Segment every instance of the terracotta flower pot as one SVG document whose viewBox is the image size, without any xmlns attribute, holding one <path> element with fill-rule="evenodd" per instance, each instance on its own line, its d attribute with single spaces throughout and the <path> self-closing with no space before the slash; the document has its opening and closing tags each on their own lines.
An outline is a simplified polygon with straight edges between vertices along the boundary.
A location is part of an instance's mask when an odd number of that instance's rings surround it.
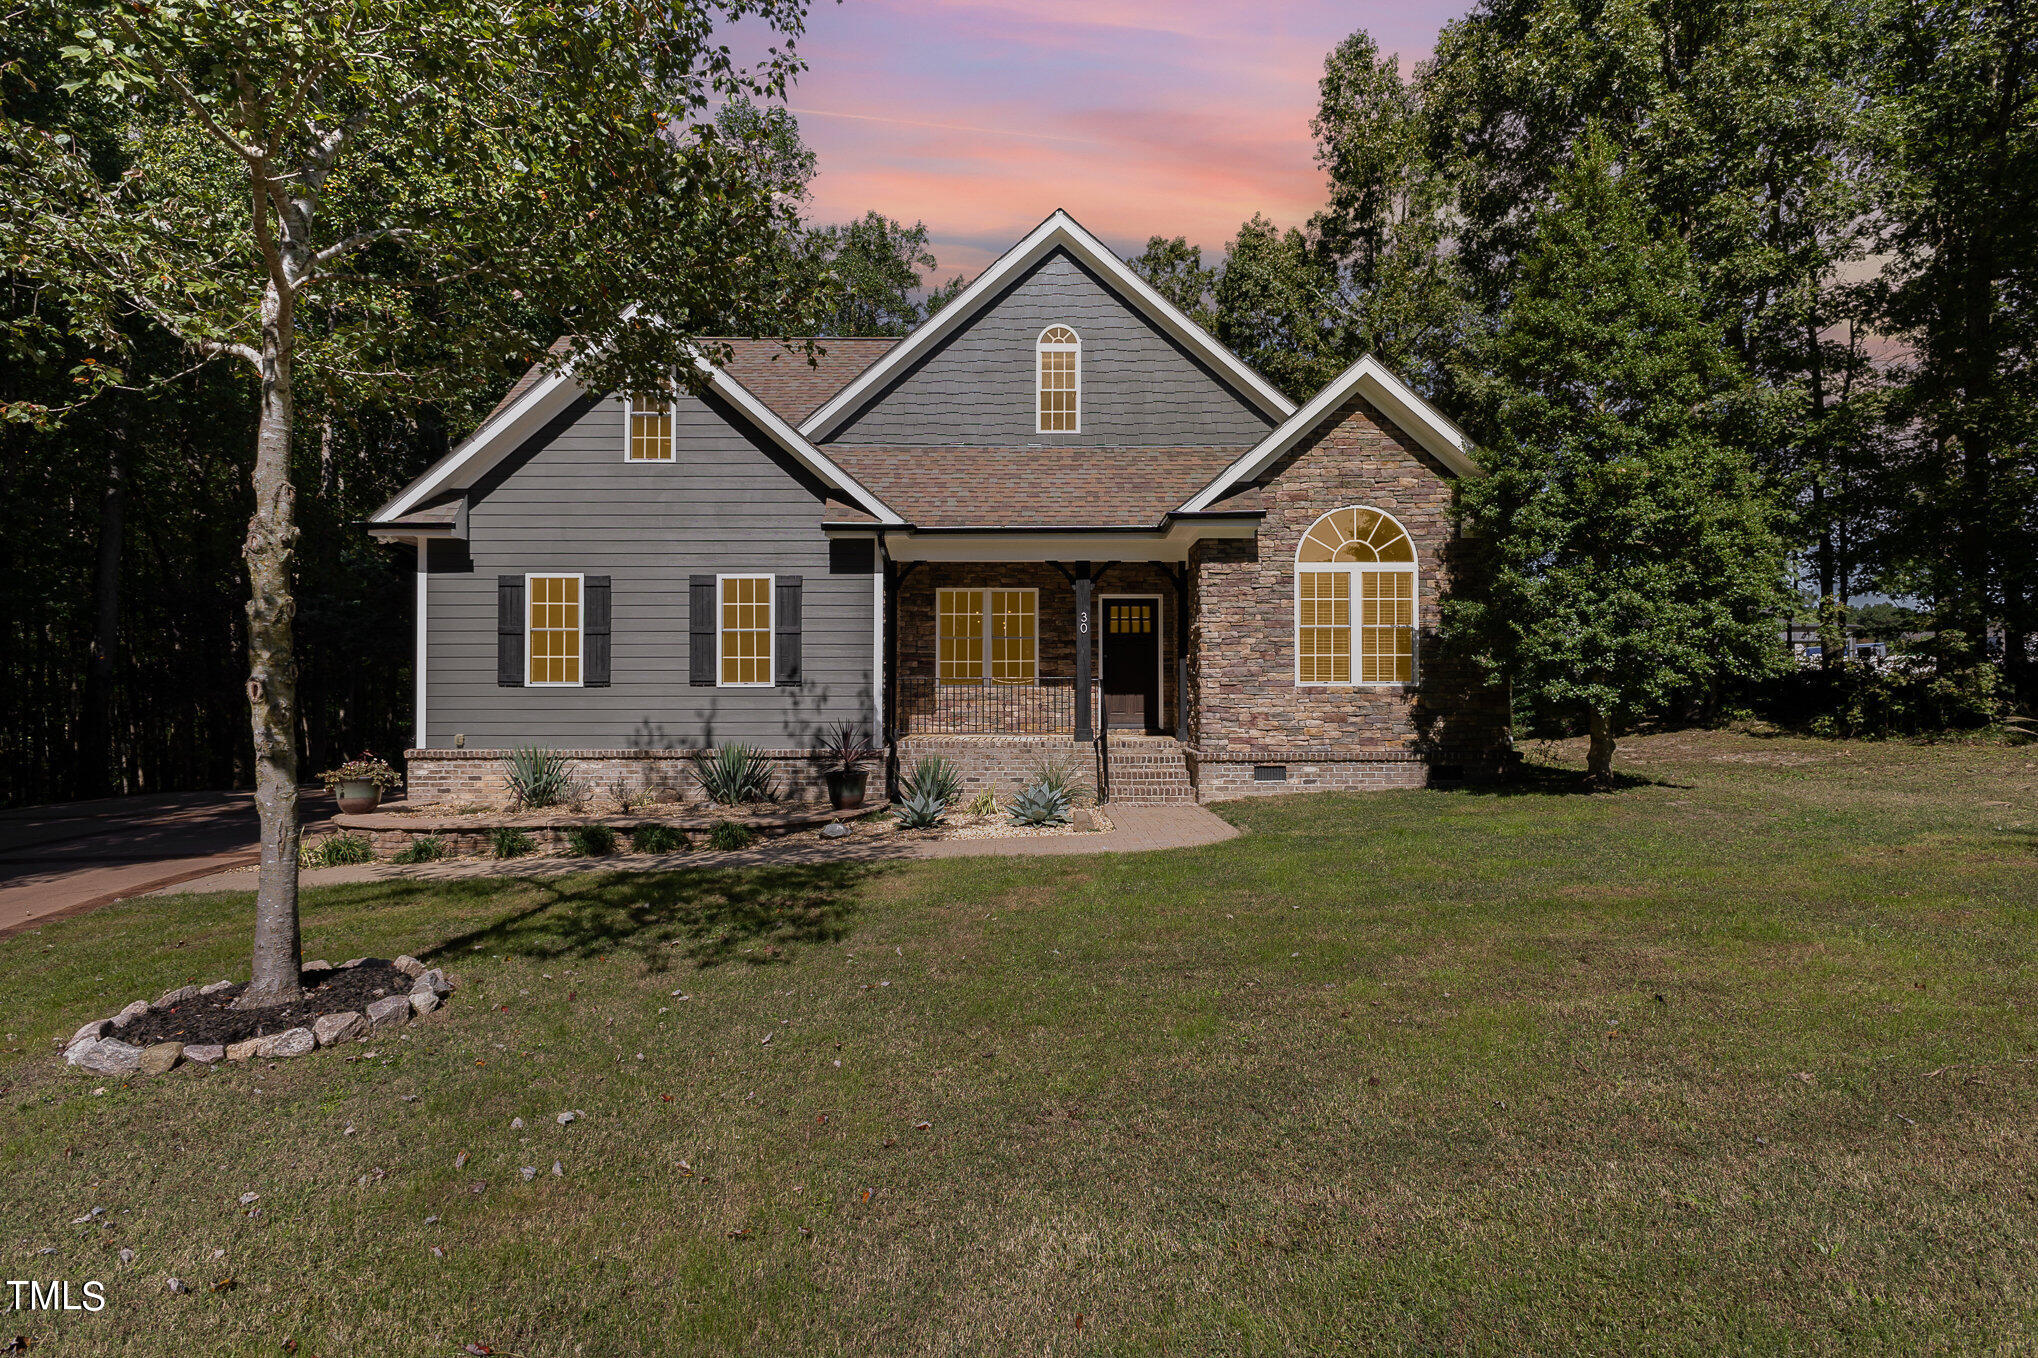
<svg viewBox="0 0 2038 1358">
<path fill-rule="evenodd" d="M 868 776 L 865 770 L 834 770 L 825 774 L 832 809 L 839 810 L 859 809 L 863 806 Z"/>
<path fill-rule="evenodd" d="M 382 794 L 382 788 L 371 780 L 346 780 L 338 783 L 333 791 L 342 814 L 357 815 L 373 812 L 379 804 Z"/>
</svg>

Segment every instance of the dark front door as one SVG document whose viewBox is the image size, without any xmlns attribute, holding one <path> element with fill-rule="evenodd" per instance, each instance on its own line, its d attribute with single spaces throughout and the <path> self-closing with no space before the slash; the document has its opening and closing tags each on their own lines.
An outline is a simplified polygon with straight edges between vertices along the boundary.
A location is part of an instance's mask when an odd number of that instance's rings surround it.
<svg viewBox="0 0 2038 1358">
<path fill-rule="evenodd" d="M 1111 728 L 1158 730 L 1160 633 L 1157 600 L 1108 598 L 1103 601 L 1104 625 L 1101 689 Z"/>
</svg>

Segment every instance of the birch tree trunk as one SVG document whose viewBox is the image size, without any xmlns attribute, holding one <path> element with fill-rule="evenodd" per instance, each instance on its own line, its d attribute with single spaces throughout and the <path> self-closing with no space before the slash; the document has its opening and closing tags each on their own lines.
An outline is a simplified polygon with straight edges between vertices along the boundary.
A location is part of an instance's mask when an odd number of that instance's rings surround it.
<svg viewBox="0 0 2038 1358">
<path fill-rule="evenodd" d="M 297 793 L 296 690 L 293 632 L 292 562 L 297 535 L 291 474 L 293 298 L 271 282 L 264 295 L 260 379 L 261 404 L 253 480 L 255 504 L 244 549 L 251 585 L 249 616 L 249 694 L 255 759 L 256 803 L 260 819 L 261 844 L 251 982 L 238 1004 L 245 1008 L 292 1002 L 300 997 L 300 941 L 297 904 L 300 830 Z"/>
</svg>

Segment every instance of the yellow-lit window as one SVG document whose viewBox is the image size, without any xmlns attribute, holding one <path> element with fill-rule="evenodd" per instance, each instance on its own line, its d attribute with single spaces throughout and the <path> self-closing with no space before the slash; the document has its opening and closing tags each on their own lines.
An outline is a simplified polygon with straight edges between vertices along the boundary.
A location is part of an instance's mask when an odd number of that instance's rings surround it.
<svg viewBox="0 0 2038 1358">
<path fill-rule="evenodd" d="M 554 576 L 533 575 L 528 577 L 527 681 L 534 685 L 578 685 L 581 681 L 581 578 L 576 575 Z"/>
<path fill-rule="evenodd" d="M 1412 572 L 1400 571 L 1360 570 L 1355 574 L 1360 603 L 1359 667 L 1361 683 L 1410 682 L 1413 668 L 1414 581 Z"/>
<path fill-rule="evenodd" d="M 1068 327 L 1057 325 L 1043 331 L 1037 343 L 1038 387 L 1038 409 L 1037 432 L 1080 432 L 1081 349 L 1078 334 Z"/>
<path fill-rule="evenodd" d="M 1038 679 L 1037 589 L 988 590 L 989 603 L 990 679 L 994 684 L 1033 685 Z"/>
<path fill-rule="evenodd" d="M 1337 571 L 1302 571 L 1298 581 L 1298 634 L 1299 678 L 1302 683 L 1350 683 L 1351 631 L 1347 574 Z"/>
<path fill-rule="evenodd" d="M 937 591 L 937 676 L 939 682 L 981 684 L 984 677 L 985 643 L 984 626 L 984 589 L 943 589 Z"/>
<path fill-rule="evenodd" d="M 1412 682 L 1414 673 L 1417 585 L 1417 561 L 1411 537 L 1391 515 L 1365 506 L 1333 510 L 1316 521 L 1298 547 L 1296 611 L 1297 681 L 1304 684 L 1383 684 Z"/>
<path fill-rule="evenodd" d="M 727 686 L 773 684 L 773 659 L 772 576 L 725 576 L 720 578 L 720 684 Z"/>
<path fill-rule="evenodd" d="M 668 462 L 674 460 L 673 417 L 671 407 L 666 403 L 643 403 L 632 401 L 628 407 L 628 432 L 627 461 Z"/>
</svg>

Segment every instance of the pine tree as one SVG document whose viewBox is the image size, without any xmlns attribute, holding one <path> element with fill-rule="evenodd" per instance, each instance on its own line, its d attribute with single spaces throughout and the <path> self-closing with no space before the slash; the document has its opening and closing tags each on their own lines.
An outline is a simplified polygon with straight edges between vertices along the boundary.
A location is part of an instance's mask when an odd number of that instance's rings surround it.
<svg viewBox="0 0 2038 1358">
<path fill-rule="evenodd" d="M 1580 141 L 1522 263 L 1520 283 L 1503 312 L 1476 377 L 1493 435 L 1484 457 L 1489 475 L 1466 482 L 1462 508 L 1485 588 L 1453 604 L 1451 622 L 1492 669 L 1551 710 L 1586 716 L 1591 736 L 1588 770 L 1597 782 L 1609 778 L 1616 734 L 1630 723 L 1730 676 L 1760 673 L 1774 662 L 1784 567 L 1771 507 L 1745 454 L 1725 444 L 1709 426 L 1721 399 L 1738 388 L 1739 376 L 1714 327 L 1703 319 L 1693 265 L 1683 240 L 1653 223 L 1603 137 L 1591 130 Z"/>
</svg>

